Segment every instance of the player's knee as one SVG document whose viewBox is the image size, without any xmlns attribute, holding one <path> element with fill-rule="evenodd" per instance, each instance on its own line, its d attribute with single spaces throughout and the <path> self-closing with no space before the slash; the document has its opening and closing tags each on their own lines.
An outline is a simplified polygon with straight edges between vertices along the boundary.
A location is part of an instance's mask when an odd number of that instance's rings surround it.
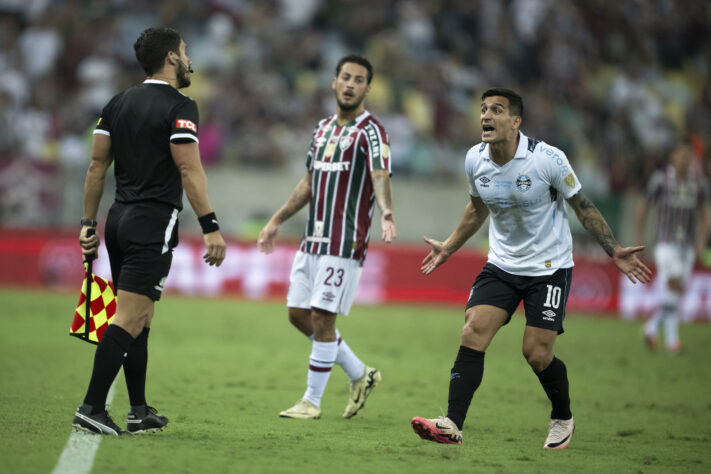
<svg viewBox="0 0 711 474">
<path fill-rule="evenodd" d="M 475 323 L 474 318 L 468 318 L 467 321 L 462 329 L 461 340 L 462 345 L 474 348 L 480 351 L 485 351 L 489 345 L 490 339 L 487 335 L 488 333 L 482 325 Z"/>
<path fill-rule="evenodd" d="M 524 347 L 522 352 L 525 359 L 532 369 L 537 373 L 545 369 L 550 363 L 552 359 L 552 353 L 542 346 L 535 346 L 533 347 Z"/>
<path fill-rule="evenodd" d="M 312 311 L 311 320 L 313 326 L 314 336 L 317 341 L 327 341 L 336 340 L 335 334 L 335 324 L 336 316 L 335 314 L 318 311 Z"/>
</svg>

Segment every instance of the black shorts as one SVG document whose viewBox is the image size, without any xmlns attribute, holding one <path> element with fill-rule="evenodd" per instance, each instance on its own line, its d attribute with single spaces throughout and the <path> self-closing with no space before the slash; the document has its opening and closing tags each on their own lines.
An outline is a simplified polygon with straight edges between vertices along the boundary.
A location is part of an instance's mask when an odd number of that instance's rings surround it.
<svg viewBox="0 0 711 474">
<path fill-rule="evenodd" d="M 108 251 L 114 285 L 118 289 L 145 295 L 155 301 L 160 299 L 164 283 L 171 265 L 173 248 L 178 244 L 178 210 L 169 205 L 157 202 L 124 203 L 115 202 L 110 210 L 106 221 L 105 234 L 105 244 Z"/>
<path fill-rule="evenodd" d="M 555 330 L 559 334 L 563 333 L 563 322 L 572 276 L 572 268 L 560 269 L 550 275 L 532 277 L 514 275 L 506 272 L 492 264 L 487 262 L 482 271 L 477 277 L 472 288 L 466 309 L 476 305 L 490 305 L 502 308 L 508 312 L 509 316 L 505 324 L 509 322 L 519 303 L 523 300 L 526 319 L 526 325 L 546 329 Z"/>
</svg>

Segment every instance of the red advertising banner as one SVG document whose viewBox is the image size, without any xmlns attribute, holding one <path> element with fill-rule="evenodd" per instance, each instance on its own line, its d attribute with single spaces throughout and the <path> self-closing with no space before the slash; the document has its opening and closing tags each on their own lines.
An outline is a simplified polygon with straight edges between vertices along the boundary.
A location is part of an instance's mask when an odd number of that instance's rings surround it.
<svg viewBox="0 0 711 474">
<path fill-rule="evenodd" d="M 370 247 L 356 297 L 356 303 L 373 304 L 385 302 L 415 303 L 419 302 L 444 303 L 464 307 L 472 284 L 486 261 L 486 255 L 472 250 L 462 249 L 431 275 L 425 276 L 419 270 L 421 262 L 429 250 L 426 245 L 391 245 L 374 244 Z M 202 260 L 203 249 L 200 237 L 182 236 L 180 245 L 175 249 L 171 271 L 165 285 L 166 291 L 192 295 L 217 296 L 235 296 L 253 299 L 284 299 L 288 286 L 290 269 L 297 245 L 279 245 L 271 255 L 261 254 L 253 243 L 229 241 L 226 261 L 218 268 L 206 266 Z M 0 286 L 26 286 L 76 289 L 84 277 L 76 233 L 51 230 L 16 230 L 0 229 Z M 571 289 L 567 307 L 568 311 L 603 313 L 631 318 L 652 313 L 657 304 L 655 283 L 632 285 L 616 268 L 609 259 L 597 260 L 576 256 Z M 711 271 L 698 269 L 692 277 L 681 304 L 683 320 L 711 320 Z M 95 274 L 111 279 L 107 250 L 102 246 L 94 267 Z"/>
</svg>

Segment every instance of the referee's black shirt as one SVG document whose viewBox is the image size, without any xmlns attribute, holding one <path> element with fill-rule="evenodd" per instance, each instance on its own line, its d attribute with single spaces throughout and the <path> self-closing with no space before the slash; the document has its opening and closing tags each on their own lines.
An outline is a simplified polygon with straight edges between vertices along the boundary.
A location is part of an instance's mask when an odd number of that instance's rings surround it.
<svg viewBox="0 0 711 474">
<path fill-rule="evenodd" d="M 195 102 L 165 82 L 154 80 L 147 80 L 141 84 L 130 88 L 115 96 L 104 108 L 94 132 L 111 136 L 111 151 L 114 162 L 116 182 L 116 202 L 158 201 L 166 203 L 178 209 L 182 210 L 182 186 L 180 174 L 171 156 L 170 143 L 198 142 L 199 113 Z"/>
</svg>

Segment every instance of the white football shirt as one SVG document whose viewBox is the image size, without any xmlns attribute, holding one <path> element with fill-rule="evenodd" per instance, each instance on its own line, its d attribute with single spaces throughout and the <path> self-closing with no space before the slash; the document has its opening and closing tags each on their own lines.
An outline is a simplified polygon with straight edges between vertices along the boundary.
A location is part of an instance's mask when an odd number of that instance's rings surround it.
<svg viewBox="0 0 711 474">
<path fill-rule="evenodd" d="M 501 167 L 491 160 L 489 144 L 481 143 L 471 148 L 467 153 L 465 165 L 471 196 L 481 198 L 490 211 L 489 242 L 490 247 L 488 261 L 510 274 L 525 276 L 549 275 L 561 268 L 573 267 L 572 248 L 572 239 L 564 201 L 577 193 L 581 186 L 564 153 L 560 150 L 544 142 L 530 138 L 519 132 L 520 142 L 513 159 Z"/>
</svg>

